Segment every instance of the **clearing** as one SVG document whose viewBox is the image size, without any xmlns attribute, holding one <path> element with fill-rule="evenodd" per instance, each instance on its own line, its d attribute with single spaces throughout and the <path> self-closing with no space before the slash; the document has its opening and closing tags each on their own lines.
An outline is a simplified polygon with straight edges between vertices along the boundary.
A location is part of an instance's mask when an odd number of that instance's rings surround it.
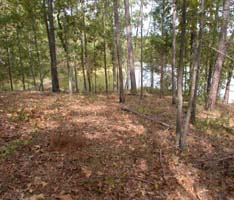
<svg viewBox="0 0 234 200">
<path fill-rule="evenodd" d="M 188 147 L 186 153 L 179 153 L 174 146 L 175 128 L 170 129 L 121 109 L 123 105 L 118 104 L 118 97 L 114 95 L 104 96 L 106 95 L 75 95 L 71 97 L 64 93 L 57 94 L 33 92 L 0 93 L 0 200 L 37 200 L 41 199 L 80 200 L 108 200 L 115 199 L 154 200 L 158 199 L 173 200 L 234 200 L 234 132 L 233 127 L 234 105 L 219 106 L 215 112 L 207 113 L 200 108 L 199 117 L 196 127 L 191 126 L 188 138 Z M 148 95 L 142 100 L 128 95 L 126 106 L 153 119 L 175 126 L 175 118 L 176 108 L 172 106 L 170 97 L 159 98 L 155 95 Z"/>
</svg>

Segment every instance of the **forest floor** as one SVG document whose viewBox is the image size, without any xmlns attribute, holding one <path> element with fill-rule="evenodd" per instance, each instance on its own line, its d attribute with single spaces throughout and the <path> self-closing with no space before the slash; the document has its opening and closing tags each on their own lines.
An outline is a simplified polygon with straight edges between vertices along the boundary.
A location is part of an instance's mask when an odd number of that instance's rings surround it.
<svg viewBox="0 0 234 200">
<path fill-rule="evenodd" d="M 57 94 L 33 92 L 15 92 L 11 93 L 0 93 L 0 200 L 36 200 L 45 199 L 51 200 L 55 199 L 66 200 L 109 200 L 114 199 L 151 200 L 234 200 L 234 105 L 219 105 L 213 113 L 203 111 L 202 107 L 199 107 L 197 125 L 190 127 L 187 150 L 183 153 L 178 152 L 175 147 L 175 128 L 169 129 L 157 123 L 143 118 L 122 109 L 123 105 L 118 104 L 118 97 L 114 95 L 89 95 L 85 96 L 75 95 L 71 97 L 66 94 Z M 148 95 L 142 100 L 137 96 L 127 96 L 125 107 L 131 108 L 137 112 L 166 123 L 175 126 L 176 107 L 172 106 L 170 97 L 159 98 L 155 95 Z"/>
</svg>

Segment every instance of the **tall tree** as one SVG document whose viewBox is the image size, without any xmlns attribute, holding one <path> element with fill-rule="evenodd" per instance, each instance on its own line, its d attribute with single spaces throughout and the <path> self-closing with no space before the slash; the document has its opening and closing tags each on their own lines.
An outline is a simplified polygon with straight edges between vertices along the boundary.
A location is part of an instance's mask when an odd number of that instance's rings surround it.
<svg viewBox="0 0 234 200">
<path fill-rule="evenodd" d="M 107 56 L 106 41 L 106 12 L 105 14 L 106 10 L 106 3 L 104 0 L 103 13 L 102 19 L 103 31 L 103 38 L 104 54 L 103 58 L 104 62 L 104 66 L 105 80 L 105 85 L 106 93 L 108 93 L 108 84 L 107 69 Z"/>
<path fill-rule="evenodd" d="M 172 79 L 172 104 L 176 104 L 176 84 L 175 75 L 176 59 L 176 20 L 177 16 L 176 9 L 176 0 L 173 0 L 172 9 L 172 39 L 173 37 L 172 42 L 172 77 L 171 75 Z"/>
<path fill-rule="evenodd" d="M 141 23 L 140 27 L 141 26 L 140 47 L 140 64 L 141 68 L 140 66 L 141 73 L 140 77 L 141 81 L 141 89 L 140 96 L 142 99 L 143 95 L 143 24 L 144 12 L 143 14 L 144 5 L 143 0 L 141 0 L 140 11 L 140 25 Z"/>
<path fill-rule="evenodd" d="M 185 119 L 183 132 L 182 143 L 181 147 L 184 148 L 186 145 L 186 139 L 188 131 L 191 114 L 193 107 L 196 104 L 195 97 L 197 87 L 196 87 L 199 75 L 200 58 L 202 33 L 203 26 L 202 22 L 204 7 L 204 0 L 201 0 L 200 10 L 199 25 L 200 26 L 199 31 L 199 35 L 197 38 L 197 33 L 195 33 L 194 37 L 192 57 L 192 67 L 193 71 L 192 72 L 192 76 L 191 85 L 189 102 L 187 111 Z"/>
<path fill-rule="evenodd" d="M 184 58 L 185 53 L 186 33 L 186 2 L 187 4 L 186 0 L 183 0 L 182 10 L 181 29 L 181 38 L 180 45 L 179 62 L 177 74 L 177 96 L 178 100 L 177 105 L 177 111 L 176 130 L 176 145 L 182 150 L 184 149 L 185 145 L 185 139 L 183 129 L 183 78 Z"/>
<path fill-rule="evenodd" d="M 127 64 L 129 70 L 130 68 L 130 74 L 131 88 L 131 92 L 132 94 L 136 94 L 137 91 L 136 86 L 135 70 L 134 63 L 133 47 L 132 40 L 132 30 L 131 19 L 129 9 L 129 0 L 124 0 L 125 10 L 125 14 L 127 30 L 127 47 L 128 51 Z"/>
<path fill-rule="evenodd" d="M 120 103 L 124 103 L 125 101 L 124 91 L 123 84 L 123 80 L 122 63 L 122 55 L 121 51 L 120 36 L 120 32 L 119 15 L 119 0 L 114 0 L 114 11 L 115 29 L 115 39 L 116 41 L 117 57 L 119 69 L 119 101 Z"/>
<path fill-rule="evenodd" d="M 231 81 L 233 74 L 233 73 L 232 69 L 230 69 L 227 74 L 227 80 L 225 90 L 224 99 L 223 97 L 223 102 L 226 104 L 228 104 L 229 100 L 230 88 Z"/>
<path fill-rule="evenodd" d="M 65 52 L 66 62 L 67 64 L 68 76 L 69 94 L 72 95 L 73 91 L 73 73 L 72 68 L 70 62 L 70 56 L 68 40 L 67 31 L 68 33 L 67 18 L 66 10 L 67 9 L 63 8 L 64 17 L 63 24 L 63 26 L 60 17 L 60 10 L 57 15 L 57 19 L 60 30 L 59 34 L 58 34 L 62 44 L 63 48 Z"/>
<path fill-rule="evenodd" d="M 230 6 L 230 0 L 224 0 L 223 9 L 223 22 L 221 28 L 219 41 L 218 52 L 219 52 L 217 56 L 216 62 L 214 68 L 214 72 L 212 78 L 212 82 L 210 90 L 208 96 L 206 104 L 206 108 L 207 110 L 211 110 L 214 109 L 217 97 L 218 88 L 219 84 L 222 67 L 224 60 L 227 48 L 226 41 L 227 43 L 227 29 L 229 20 Z"/>
<path fill-rule="evenodd" d="M 191 83 L 196 85 L 195 86 L 195 87 L 192 85 L 191 92 L 193 94 L 189 94 L 191 95 L 192 102 L 191 115 L 191 121 L 194 125 L 195 124 L 196 118 L 196 112 L 197 96 L 199 83 L 201 60 L 202 41 L 203 33 L 204 21 L 203 23 L 204 13 L 204 0 L 200 0 L 200 4 L 199 23 L 199 29 L 198 38 L 196 42 L 195 51 L 193 62 L 194 63 L 193 66 L 194 67 L 193 72 L 194 73 L 196 74 L 196 80 L 193 80 L 193 77 L 192 80 L 193 82 Z M 194 88 L 194 91 L 192 91 L 193 90 Z M 192 97 L 193 95 L 193 99 Z"/>
<path fill-rule="evenodd" d="M 47 3 L 46 2 L 46 0 L 43 0 L 44 12 L 44 16 L 47 33 L 49 46 L 50 53 L 51 69 L 52 88 L 53 93 L 54 92 L 58 92 L 59 90 L 59 83 L 57 69 L 56 51 L 55 38 L 55 33 L 53 13 L 53 0 L 47 0 Z M 48 5 L 48 9 L 47 10 L 46 3 Z"/>
</svg>

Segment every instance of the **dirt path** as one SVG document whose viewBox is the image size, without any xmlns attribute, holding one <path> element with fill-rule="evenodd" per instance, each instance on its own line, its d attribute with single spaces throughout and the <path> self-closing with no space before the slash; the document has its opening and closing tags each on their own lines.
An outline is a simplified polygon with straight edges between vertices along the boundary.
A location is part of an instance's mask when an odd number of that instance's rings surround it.
<svg viewBox="0 0 234 200">
<path fill-rule="evenodd" d="M 1 94 L 0 107 L 0 140 L 1 146 L 0 177 L 0 199 L 6 200 L 23 199 L 55 199 L 61 196 L 61 200 L 78 199 L 90 200 L 99 199 L 169 199 L 219 199 L 223 197 L 227 199 L 233 199 L 229 190 L 233 187 L 233 180 L 228 176 L 220 182 L 220 177 L 212 178 L 200 165 L 198 161 L 204 152 L 211 155 L 216 147 L 207 152 L 207 145 L 217 144 L 217 141 L 211 142 L 210 138 L 201 142 L 198 136 L 189 138 L 190 145 L 187 153 L 179 156 L 174 147 L 174 130 L 169 131 L 159 125 L 144 120 L 121 110 L 116 96 L 76 96 L 71 98 L 66 94 L 14 93 L 10 94 Z M 128 105 L 140 112 L 153 115 L 168 123 L 173 124 L 175 109 L 170 104 L 168 99 L 158 100 L 152 105 L 153 97 L 147 97 L 144 102 L 128 97 Z M 198 144 L 202 147 L 195 157 L 193 147 Z M 230 150 L 233 145 L 230 143 L 226 150 Z M 233 142 L 233 136 L 227 139 Z M 62 195 L 70 195 L 66 197 L 62 199 Z"/>
</svg>

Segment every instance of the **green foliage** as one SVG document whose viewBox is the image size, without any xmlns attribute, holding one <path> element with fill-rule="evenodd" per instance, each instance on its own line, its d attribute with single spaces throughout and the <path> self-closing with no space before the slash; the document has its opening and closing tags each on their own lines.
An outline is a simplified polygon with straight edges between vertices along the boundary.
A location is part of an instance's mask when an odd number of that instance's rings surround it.
<svg viewBox="0 0 234 200">
<path fill-rule="evenodd" d="M 6 146 L 1 147 L 0 152 L 0 158 L 4 158 L 8 156 L 9 156 L 14 153 L 17 148 L 20 144 L 20 142 L 17 138 L 16 140 L 14 140 L 11 142 Z"/>
<path fill-rule="evenodd" d="M 219 118 L 208 118 L 200 120 L 197 120 L 196 124 L 196 128 L 202 131 L 204 131 L 211 130 L 214 134 L 217 133 L 222 133 L 224 131 L 228 132 L 226 133 L 234 134 L 234 128 L 230 127 L 229 122 L 229 118 L 224 116 L 223 116 Z"/>
</svg>

